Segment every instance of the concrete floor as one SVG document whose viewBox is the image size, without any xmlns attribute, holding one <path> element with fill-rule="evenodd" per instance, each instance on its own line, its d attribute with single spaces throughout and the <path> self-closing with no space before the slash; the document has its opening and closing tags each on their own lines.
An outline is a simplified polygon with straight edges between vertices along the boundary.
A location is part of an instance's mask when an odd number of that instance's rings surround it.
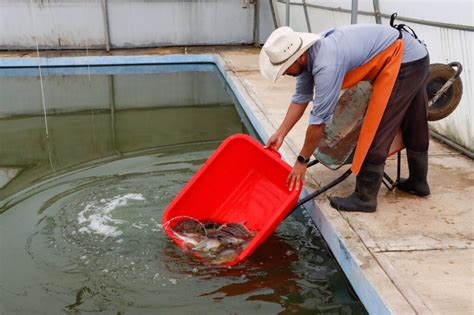
<svg viewBox="0 0 474 315">
<path fill-rule="evenodd" d="M 358 270 L 383 301 L 392 314 L 474 314 L 474 222 L 472 198 L 474 194 L 474 162 L 470 159 L 444 145 L 432 140 L 429 151 L 429 179 L 432 195 L 422 199 L 399 191 L 389 192 L 384 186 L 380 189 L 378 210 L 372 214 L 338 212 L 330 207 L 327 197 L 331 195 L 345 195 L 352 192 L 355 181 L 354 175 L 315 201 L 319 212 L 312 214 L 316 221 L 324 221 L 329 232 L 322 231 L 323 235 L 333 234 L 356 263 Z M 174 47 L 153 49 L 116 50 L 111 53 L 99 51 L 89 51 L 89 55 L 149 55 L 214 53 L 219 55 L 225 63 L 228 74 L 267 133 L 272 134 L 283 119 L 295 86 L 294 78 L 283 78 L 274 85 L 267 81 L 258 72 L 258 49 L 251 47 Z M 308 118 L 304 116 L 290 133 L 280 151 L 292 165 L 303 143 Z M 345 170 L 331 171 L 319 164 L 308 170 L 305 187 L 310 191 L 334 178 Z M 84 51 L 52 51 L 39 53 L 41 57 L 77 56 L 84 55 Z M 0 57 L 37 57 L 36 52 L 0 52 Z M 397 162 L 391 157 L 387 163 L 386 172 L 395 176 Z M 407 174 L 406 161 L 402 159 L 402 176 Z M 372 302 L 363 299 L 365 292 L 358 292 L 366 306 Z M 359 280 L 348 274 L 349 280 L 354 284 Z"/>
</svg>

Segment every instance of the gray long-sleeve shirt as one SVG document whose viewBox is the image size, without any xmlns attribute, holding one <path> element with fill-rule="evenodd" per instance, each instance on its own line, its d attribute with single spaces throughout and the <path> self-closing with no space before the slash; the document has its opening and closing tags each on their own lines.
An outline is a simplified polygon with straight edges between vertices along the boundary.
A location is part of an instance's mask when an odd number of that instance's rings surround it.
<svg viewBox="0 0 474 315">
<path fill-rule="evenodd" d="M 312 101 L 313 105 L 309 120 L 309 124 L 322 124 L 330 121 L 336 105 L 345 75 L 350 71 L 366 63 L 396 41 L 399 36 L 399 31 L 392 27 L 374 24 L 358 24 L 333 29 L 320 33 L 321 39 L 308 49 L 308 60 L 307 69 L 297 77 L 295 93 L 292 99 L 292 103 L 305 104 Z M 411 35 L 402 30 L 404 45 L 402 64 L 421 59 L 427 55 L 426 47 Z"/>
</svg>

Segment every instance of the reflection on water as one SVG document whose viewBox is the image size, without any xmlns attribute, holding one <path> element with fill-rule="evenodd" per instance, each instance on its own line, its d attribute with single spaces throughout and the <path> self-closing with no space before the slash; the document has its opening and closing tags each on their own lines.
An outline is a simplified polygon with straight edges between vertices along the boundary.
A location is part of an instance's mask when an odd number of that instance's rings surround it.
<svg viewBox="0 0 474 315">
<path fill-rule="evenodd" d="M 351 292 L 347 282 L 335 263 L 310 220 L 300 212 L 284 221 L 273 235 L 245 261 L 231 269 L 207 266 L 199 260 L 181 252 L 162 230 L 161 219 L 164 209 L 189 180 L 223 139 L 231 134 L 246 131 L 233 105 L 221 105 L 164 107 L 117 111 L 112 118 L 109 111 L 83 112 L 49 116 L 50 138 L 45 139 L 41 116 L 10 117 L 0 122 L 0 170 L 20 170 L 8 177 L 0 191 L 0 313 L 41 314 L 155 314 L 159 312 L 165 314 L 295 314 L 313 313 L 338 314 L 364 314 L 365 310 Z"/>
<path fill-rule="evenodd" d="M 45 135 L 43 118 L 39 116 L 13 118 L 0 120 L 0 168 L 19 170 L 12 184 L 0 189 L 0 200 L 32 184 L 36 179 L 50 175 L 56 175 L 82 164 L 99 159 L 114 159 L 130 153 L 162 147 L 191 143 L 216 143 L 235 133 L 240 133 L 245 130 L 233 105 L 228 105 L 145 109 L 135 110 L 127 110 L 116 113 L 114 119 L 115 123 L 113 130 L 110 113 L 95 113 L 93 119 L 90 113 L 65 114 L 49 117 L 49 139 Z"/>
</svg>

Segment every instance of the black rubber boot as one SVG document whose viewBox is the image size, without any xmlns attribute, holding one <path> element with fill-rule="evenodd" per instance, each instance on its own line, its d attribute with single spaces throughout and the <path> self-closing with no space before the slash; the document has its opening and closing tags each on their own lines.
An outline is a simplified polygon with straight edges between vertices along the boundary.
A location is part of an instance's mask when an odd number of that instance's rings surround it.
<svg viewBox="0 0 474 315">
<path fill-rule="evenodd" d="M 352 194 L 345 198 L 335 197 L 330 197 L 330 203 L 333 208 L 343 211 L 351 211 L 374 212 L 377 206 L 377 195 L 381 185 L 384 172 L 384 164 L 376 164 L 364 163 L 361 168 L 359 174 L 356 178 L 356 186 L 355 190 Z"/>
<path fill-rule="evenodd" d="M 409 172 L 409 179 L 402 179 L 397 183 L 396 187 L 401 190 L 421 197 L 430 195 L 430 190 L 429 186 L 427 182 L 428 162 L 428 152 L 418 152 L 412 151 L 407 149 L 407 156 Z"/>
</svg>

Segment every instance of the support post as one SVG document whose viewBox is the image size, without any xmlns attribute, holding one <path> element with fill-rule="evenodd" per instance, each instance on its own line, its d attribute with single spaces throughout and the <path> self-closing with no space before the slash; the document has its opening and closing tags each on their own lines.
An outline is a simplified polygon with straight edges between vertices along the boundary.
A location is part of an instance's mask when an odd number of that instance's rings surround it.
<svg viewBox="0 0 474 315">
<path fill-rule="evenodd" d="M 377 0 L 373 0 L 374 13 L 376 22 L 376 24 L 381 24 L 381 14 L 380 10 L 379 1 Z"/>
<path fill-rule="evenodd" d="M 352 0 L 351 15 L 351 24 L 357 24 L 358 8 L 358 0 Z"/>
<path fill-rule="evenodd" d="M 254 25 L 253 36 L 254 46 L 256 47 L 260 47 L 260 40 L 259 36 L 260 30 L 260 11 L 259 7 L 260 3 L 258 0 L 255 0 L 254 3 Z"/>
<path fill-rule="evenodd" d="M 305 16 L 307 27 L 308 32 L 311 33 L 312 31 L 311 32 L 311 27 L 310 23 L 307 9 L 306 0 L 302 0 L 304 12 L 305 14 Z"/>
<path fill-rule="evenodd" d="M 272 17 L 274 25 L 275 30 L 277 28 L 278 28 L 280 23 L 278 21 L 276 14 L 274 5 L 273 0 L 269 0 L 270 7 L 271 9 Z"/>
<path fill-rule="evenodd" d="M 286 0 L 286 26 L 290 26 L 290 0 Z"/>
<path fill-rule="evenodd" d="M 106 51 L 110 51 L 110 32 L 109 28 L 108 9 L 108 0 L 102 0 L 102 7 L 104 24 L 105 38 Z"/>
</svg>

